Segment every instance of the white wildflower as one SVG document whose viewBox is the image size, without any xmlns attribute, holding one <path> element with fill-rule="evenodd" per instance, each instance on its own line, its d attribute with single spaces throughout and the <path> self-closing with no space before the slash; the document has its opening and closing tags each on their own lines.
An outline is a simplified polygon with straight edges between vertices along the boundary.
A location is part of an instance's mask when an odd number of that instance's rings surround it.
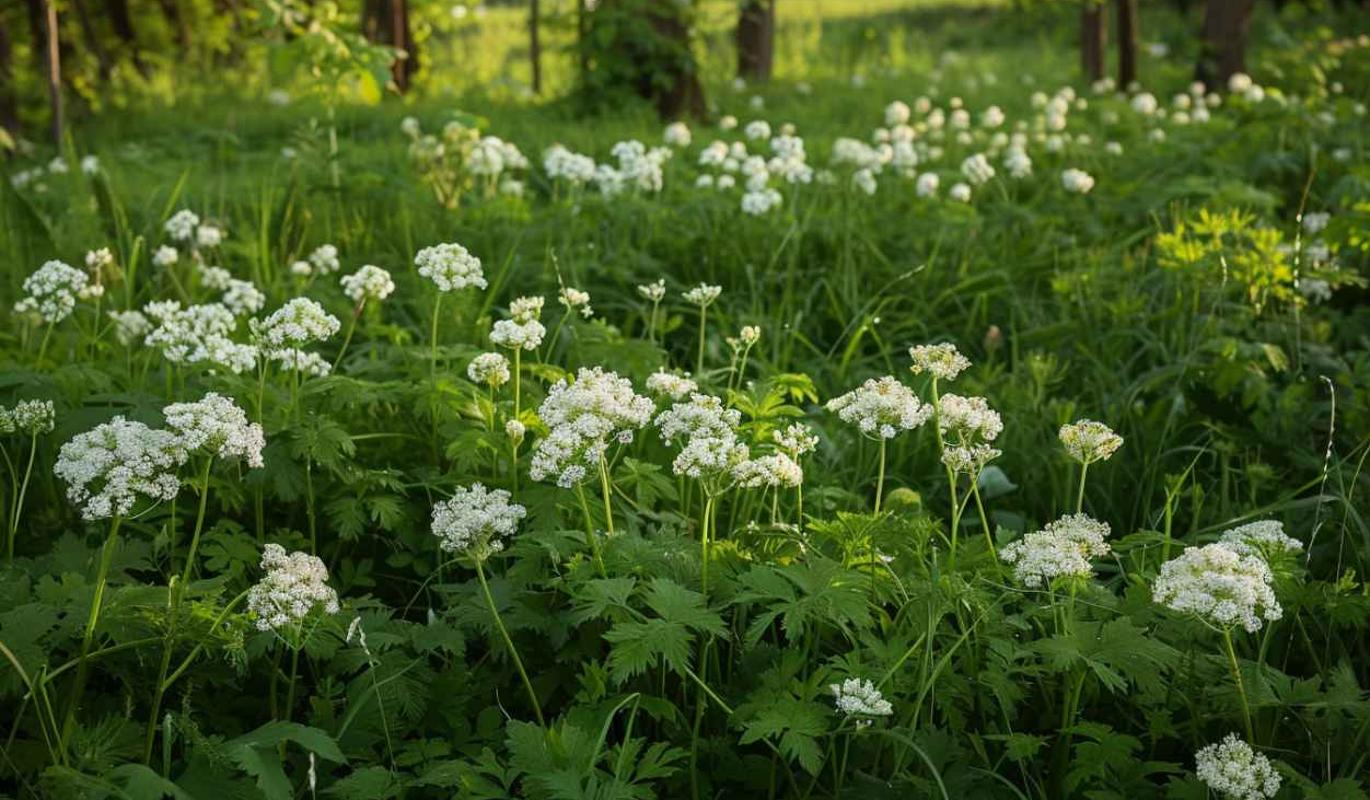
<svg viewBox="0 0 1370 800">
<path fill-rule="evenodd" d="M 1058 432 L 1059 439 L 1071 458 L 1082 464 L 1088 464 L 1109 459 L 1124 443 L 1124 439 L 1103 423 L 1087 419 L 1083 419 L 1073 423 L 1063 425 Z"/>
<path fill-rule="evenodd" d="M 449 292 L 474 286 L 484 290 L 488 285 L 483 273 L 480 259 L 470 253 L 461 244 L 447 243 L 421 249 L 416 255 L 414 261 L 420 275 L 429 279 L 443 292 Z"/>
<path fill-rule="evenodd" d="M 1058 579 L 1065 578 L 1087 580 L 1094 575 L 1091 560 L 1109 555 L 1111 548 L 1107 540 L 1111 526 L 1082 514 L 1065 516 L 1047 525 L 1041 531 L 1029 533 L 1001 550 L 1000 559 L 1013 566 L 1016 580 L 1023 585 L 1034 588 L 1049 586 Z"/>
<path fill-rule="evenodd" d="M 938 344 L 912 346 L 908 352 L 912 362 L 910 369 L 914 375 L 926 373 L 941 381 L 952 381 L 963 371 L 971 366 L 971 362 L 951 343 L 942 343 Z"/>
<path fill-rule="evenodd" d="M 449 552 L 467 554 L 482 559 L 504 548 L 503 539 L 513 536 L 521 519 L 526 516 L 525 506 L 510 503 L 510 492 L 503 490 L 487 490 L 484 485 L 477 483 L 469 487 L 458 487 L 450 500 L 440 501 L 433 506 L 431 527 L 432 533 L 440 539 L 440 547 Z"/>
<path fill-rule="evenodd" d="M 1196 753 L 1196 774 L 1211 790 L 1226 800 L 1265 800 L 1278 794 L 1282 781 L 1281 777 L 1264 755 L 1256 752 L 1249 744 L 1231 732 L 1219 743 L 1206 746 Z"/>
<path fill-rule="evenodd" d="M 931 406 L 922 404 L 910 389 L 892 376 L 867 379 L 861 387 L 829 401 L 827 408 L 845 422 L 856 425 L 863 435 L 872 438 L 890 439 L 902 431 L 915 429 L 928 420 L 933 410 Z"/>
<path fill-rule="evenodd" d="M 1260 556 L 1241 553 L 1228 544 L 1216 543 L 1187 549 L 1178 557 L 1163 564 L 1152 590 L 1154 601 L 1178 612 L 1192 614 L 1209 624 L 1221 628 L 1239 625 L 1249 632 L 1259 631 L 1265 621 L 1279 620 L 1283 611 L 1274 594 L 1270 569 Z"/>
<path fill-rule="evenodd" d="M 272 543 L 265 546 L 260 565 L 267 574 L 249 590 L 247 600 L 248 609 L 258 630 L 281 632 L 303 624 L 317 609 L 326 614 L 336 614 L 340 610 L 336 592 L 327 585 L 328 573 L 324 562 L 317 557 L 301 552 L 288 553 L 278 544 Z"/>
<path fill-rule="evenodd" d="M 173 499 L 179 493 L 180 483 L 175 470 L 185 461 L 186 454 L 178 436 L 168 431 L 155 429 L 119 416 L 86 432 L 77 435 L 61 447 L 52 473 L 68 484 L 67 494 L 70 501 L 81 508 L 83 518 L 90 521 L 130 514 L 139 498 L 144 497 L 155 502 Z"/>
<path fill-rule="evenodd" d="M 205 450 L 217 459 L 242 459 L 249 467 L 258 468 L 263 466 L 262 452 L 265 445 L 263 429 L 259 424 L 249 422 L 246 413 L 231 399 L 215 393 L 209 393 L 198 402 L 169 404 L 163 410 L 169 430 L 178 436 L 180 448 L 188 452 Z"/>
<path fill-rule="evenodd" d="M 507 358 L 501 354 L 493 352 L 489 352 L 478 355 L 472 360 L 467 369 L 468 378 L 475 383 L 483 383 L 492 388 L 497 388 L 510 380 L 510 366 Z"/>
<path fill-rule="evenodd" d="M 388 297 L 395 289 L 395 284 L 389 272 L 382 268 L 372 265 L 364 265 L 355 272 L 340 279 L 344 294 L 355 303 L 359 305 L 367 301 L 381 301 Z"/>
</svg>

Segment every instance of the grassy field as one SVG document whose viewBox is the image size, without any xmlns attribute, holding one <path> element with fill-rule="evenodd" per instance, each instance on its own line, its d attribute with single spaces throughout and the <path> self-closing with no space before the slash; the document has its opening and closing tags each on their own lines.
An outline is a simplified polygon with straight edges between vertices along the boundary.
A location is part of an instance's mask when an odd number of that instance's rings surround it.
<svg viewBox="0 0 1370 800">
<path fill-rule="evenodd" d="M 570 56 L 550 52 L 548 97 L 527 97 L 521 13 L 424 10 L 426 75 L 411 96 L 327 108 L 305 74 L 284 73 L 270 46 L 228 81 L 187 65 L 78 119 L 61 155 L 37 148 L 10 163 L 0 197 L 0 410 L 6 559 L 0 575 L 0 792 L 22 797 L 896 798 L 1365 798 L 1370 717 L 1370 526 L 1362 516 L 1370 440 L 1370 323 L 1365 285 L 1370 215 L 1370 39 L 1354 12 L 1259 9 L 1245 85 L 1191 87 L 1197 19 L 1146 6 L 1141 88 L 1086 87 L 1076 75 L 1075 8 L 782 0 L 774 82 L 733 86 L 729 2 L 702 5 L 697 43 L 711 115 L 670 130 L 643 105 L 590 116 L 569 96 Z M 547 2 L 552 49 L 568 35 Z"/>
</svg>

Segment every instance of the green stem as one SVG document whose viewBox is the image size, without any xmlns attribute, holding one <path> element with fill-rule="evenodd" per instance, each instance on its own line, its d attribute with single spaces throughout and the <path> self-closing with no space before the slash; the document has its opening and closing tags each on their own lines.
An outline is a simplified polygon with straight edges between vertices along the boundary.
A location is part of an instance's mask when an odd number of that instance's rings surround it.
<svg viewBox="0 0 1370 800">
<path fill-rule="evenodd" d="M 713 495 L 705 491 L 705 501 L 701 523 L 701 591 L 707 601 L 709 586 L 710 545 L 711 524 L 715 501 Z"/>
<path fill-rule="evenodd" d="M 1239 664 L 1231 636 L 1231 630 L 1226 628 L 1223 632 L 1223 639 L 1230 669 L 1242 704 L 1242 716 L 1248 742 L 1255 746 L 1256 743 L 1249 704 L 1244 682 L 1241 676 Z"/>
<path fill-rule="evenodd" d="M 707 318 L 707 306 L 701 306 L 700 311 L 700 327 L 699 331 L 697 361 L 695 373 L 695 378 L 698 380 L 702 374 L 703 368 L 705 349 L 706 322 Z"/>
<path fill-rule="evenodd" d="M 886 466 L 886 462 L 887 440 L 882 437 L 879 444 L 879 465 L 878 470 L 877 493 L 875 503 L 875 514 L 881 514 L 883 501 L 883 486 L 885 478 Z"/>
<path fill-rule="evenodd" d="M 976 505 L 980 521 L 985 534 L 987 544 L 991 554 L 997 562 L 998 557 L 994 541 L 993 533 L 988 522 L 987 516 L 978 487 L 978 475 L 971 475 L 971 482 L 972 492 Z"/>
<path fill-rule="evenodd" d="M 593 560 L 602 579 L 608 576 L 599 551 L 598 543 L 592 517 L 582 484 L 577 484 L 576 489 L 577 494 L 585 520 L 587 542 L 590 548 Z"/>
<path fill-rule="evenodd" d="M 1082 513 L 1085 488 L 1089 462 L 1082 463 L 1079 485 L 1077 495 L 1076 514 Z"/>
<path fill-rule="evenodd" d="M 476 566 L 479 579 L 489 610 L 492 614 L 496 626 L 509 652 L 526 690 L 538 723 L 541 727 L 546 728 L 545 722 L 539 701 L 521 659 L 497 609 L 484 572 L 482 559 L 476 558 Z"/>
<path fill-rule="evenodd" d="M 117 546 L 118 531 L 122 521 L 122 517 L 116 516 L 112 521 L 110 530 L 103 547 L 97 573 L 95 587 L 87 622 L 84 629 L 80 656 L 59 741 L 59 750 L 64 754 L 75 723 L 75 716 L 86 679 L 87 661 L 101 609 L 104 591 L 114 551 Z"/>
<path fill-rule="evenodd" d="M 181 582 L 184 586 L 189 583 L 194 570 L 195 558 L 202 531 L 206 513 L 210 472 L 213 462 L 212 457 L 206 459 L 205 466 L 198 485 L 200 496 L 196 519 L 191 540 L 181 578 Z"/>
<path fill-rule="evenodd" d="M 332 372 L 336 372 L 347 350 L 356 328 L 360 317 L 364 309 L 365 299 L 355 307 L 355 308 L 347 330 L 345 336 L 342 346 L 332 365 Z"/>
<path fill-rule="evenodd" d="M 438 339 L 438 327 L 442 296 L 441 292 L 435 298 L 433 311 L 430 328 L 430 380 L 436 382 L 436 377 L 437 349 Z"/>
<path fill-rule="evenodd" d="M 602 454 L 599 461 L 599 470 L 602 496 L 606 518 L 606 530 L 608 535 L 613 535 L 614 531 L 613 516 L 611 504 L 611 491 L 607 465 Z"/>
<path fill-rule="evenodd" d="M 27 489 L 29 485 L 36 454 L 36 443 L 37 433 L 31 434 L 29 456 L 22 481 L 15 496 L 7 538 L 6 547 L 7 560 L 12 563 L 14 559 L 14 547 L 19 523 Z"/>
</svg>

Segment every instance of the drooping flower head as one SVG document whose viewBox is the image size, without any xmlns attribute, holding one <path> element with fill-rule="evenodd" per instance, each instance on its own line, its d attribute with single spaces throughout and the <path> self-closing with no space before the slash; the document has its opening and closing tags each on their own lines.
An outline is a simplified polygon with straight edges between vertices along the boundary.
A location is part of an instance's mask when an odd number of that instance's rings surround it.
<svg viewBox="0 0 1370 800">
<path fill-rule="evenodd" d="M 891 376 L 867 379 L 861 387 L 831 400 L 827 405 L 828 410 L 835 412 L 843 421 L 856 426 L 867 437 L 878 439 L 889 439 L 901 432 L 919 427 L 929 419 L 933 410 L 931 406 L 923 404 L 909 388 Z"/>
<path fill-rule="evenodd" d="M 1277 621 L 1283 614 L 1272 587 L 1272 573 L 1261 556 L 1240 553 L 1228 544 L 1216 543 L 1204 546 L 1188 548 L 1178 557 L 1164 564 L 1152 588 L 1153 601 L 1179 612 L 1190 614 L 1210 625 L 1224 629 L 1239 625 L 1249 632 L 1258 631 L 1266 621 Z"/>
<path fill-rule="evenodd" d="M 186 460 L 186 452 L 177 434 L 118 417 L 74 437 L 62 446 L 52 472 L 68 484 L 68 499 L 81 508 L 83 518 L 90 521 L 131 514 L 140 497 L 156 502 L 174 499 L 181 486 L 175 470 Z"/>
<path fill-rule="evenodd" d="M 459 486 L 450 499 L 436 503 L 432 510 L 431 530 L 439 539 L 441 548 L 449 552 L 471 555 L 479 560 L 503 549 L 503 540 L 515 534 L 520 520 L 526 516 L 526 509 L 522 505 L 510 503 L 511 494 L 504 490 L 488 490 L 483 484 L 477 483 L 468 488 Z"/>
<path fill-rule="evenodd" d="M 1252 747 L 1234 733 L 1230 733 L 1219 743 L 1209 745 L 1196 752 L 1196 774 L 1211 790 L 1226 800 L 1264 800 L 1275 797 L 1279 791 L 1282 779 L 1265 756 L 1254 751 Z"/>
<path fill-rule="evenodd" d="M 263 466 L 262 452 L 265 445 L 263 429 L 259 424 L 249 422 L 246 413 L 231 399 L 215 393 L 209 393 L 199 401 L 167 405 L 163 410 L 169 430 L 177 436 L 181 447 L 188 453 L 204 450 L 215 459 L 242 459 L 249 467 L 258 468 Z"/>
<path fill-rule="evenodd" d="M 301 627 L 317 611 L 331 615 L 339 612 L 337 593 L 327 585 L 328 571 L 322 559 L 303 552 L 288 553 L 280 544 L 271 543 L 265 546 L 260 564 L 265 573 L 262 579 L 249 590 L 247 600 L 249 613 L 254 617 L 255 626 L 262 631 L 275 631 L 297 647 L 304 643 L 294 641 L 293 630 Z"/>
<path fill-rule="evenodd" d="M 1087 419 L 1083 419 L 1060 427 L 1058 437 L 1071 458 L 1085 465 L 1110 458 L 1124 443 L 1124 439 L 1103 423 Z"/>
<path fill-rule="evenodd" d="M 1073 579 L 1088 580 L 1094 576 L 1091 560 L 1108 555 L 1112 549 L 1107 541 L 1111 526 L 1082 514 L 1066 515 L 1046 526 L 1040 531 L 1030 533 L 1003 548 L 999 558 L 1013 566 L 1015 578 L 1019 583 L 1032 588 L 1049 586 L 1059 579 Z"/>
</svg>

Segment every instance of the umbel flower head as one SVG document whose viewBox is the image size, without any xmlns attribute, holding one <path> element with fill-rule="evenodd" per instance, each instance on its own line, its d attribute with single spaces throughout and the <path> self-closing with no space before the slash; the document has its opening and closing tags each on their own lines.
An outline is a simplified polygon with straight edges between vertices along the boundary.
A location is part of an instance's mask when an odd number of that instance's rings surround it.
<svg viewBox="0 0 1370 800">
<path fill-rule="evenodd" d="M 73 311 L 78 298 L 85 297 L 88 291 L 88 279 L 86 273 L 61 261 L 52 260 L 45 263 L 23 281 L 23 286 L 26 296 L 14 306 L 15 313 L 20 315 L 35 313 L 45 322 L 55 324 L 67 318 Z"/>
<path fill-rule="evenodd" d="M 677 402 L 657 416 L 655 422 L 664 443 L 684 439 L 684 446 L 673 462 L 674 474 L 695 478 L 713 478 L 722 475 L 731 477 L 731 472 L 746 461 L 749 454 L 747 446 L 737 441 L 737 427 L 740 423 L 741 416 L 739 411 L 725 407 L 720 398 L 695 392 L 688 402 Z"/>
<path fill-rule="evenodd" d="M 1264 800 L 1275 797 L 1280 788 L 1282 780 L 1268 759 L 1262 754 L 1258 753 L 1246 742 L 1233 733 L 1229 733 L 1220 743 L 1209 745 L 1196 752 L 1196 774 L 1212 791 L 1226 800 Z"/>
<path fill-rule="evenodd" d="M 260 565 L 265 572 L 263 578 L 249 590 L 247 600 L 249 609 L 258 630 L 289 634 L 290 629 L 300 627 L 317 609 L 326 614 L 336 614 L 340 610 L 336 592 L 327 585 L 328 571 L 321 559 L 303 552 L 288 553 L 280 544 L 271 543 L 265 546 Z"/>
<path fill-rule="evenodd" d="M 521 349 L 531 351 L 540 346 L 546 334 L 546 327 L 535 317 L 530 317 L 521 322 L 516 319 L 499 320 L 494 323 L 490 335 L 491 343 L 499 347 L 503 347 L 513 350 Z"/>
<path fill-rule="evenodd" d="M 527 514 L 523 505 L 510 503 L 511 494 L 504 490 L 488 490 L 483 484 L 477 483 L 469 487 L 458 487 L 451 498 L 433 505 L 431 530 L 439 539 L 442 550 L 483 559 L 503 549 L 503 539 L 513 536 L 519 523 Z"/>
<path fill-rule="evenodd" d="M 927 421 L 932 413 L 932 406 L 922 404 L 910 389 L 891 376 L 867 379 L 862 386 L 830 401 L 827 405 L 828 410 L 835 412 L 842 421 L 855 425 L 867 438 L 890 439 L 902 431 L 915 429 Z"/>
<path fill-rule="evenodd" d="M 796 458 L 813 451 L 819 443 L 819 439 L 806 424 L 796 422 L 785 428 L 774 432 L 773 439 L 777 447 Z"/>
<path fill-rule="evenodd" d="M 483 383 L 492 388 L 497 388 L 507 382 L 511 376 L 509 362 L 502 354 L 491 352 L 477 355 L 468 366 L 467 371 L 468 378 L 475 383 Z"/>
<path fill-rule="evenodd" d="M 718 299 L 722 290 L 721 286 L 700 283 L 700 284 L 684 292 L 681 296 L 689 303 L 704 308 L 709 306 Z"/>
<path fill-rule="evenodd" d="M 647 378 L 645 384 L 648 391 L 659 397 L 668 397 L 673 400 L 679 400 L 697 391 L 698 387 L 696 382 L 687 376 L 680 375 L 667 371 L 663 368 Z"/>
<path fill-rule="evenodd" d="M 184 447 L 176 434 L 117 416 L 110 421 L 74 437 L 62 446 L 53 470 L 55 475 L 67 483 L 69 500 L 81 508 L 83 518 L 92 521 L 131 513 L 140 496 L 156 502 L 173 499 L 181 486 L 175 470 L 187 459 Z"/>
<path fill-rule="evenodd" d="M 337 318 L 330 314 L 318 303 L 308 298 L 298 297 L 292 299 L 261 321 L 253 320 L 253 332 L 264 345 L 271 348 L 298 347 L 315 342 L 325 341 L 340 330 L 341 324 Z"/>
<path fill-rule="evenodd" d="M 912 363 L 910 369 L 915 374 L 929 373 L 938 380 L 949 381 L 953 380 L 962 372 L 971 366 L 971 362 L 959 352 L 955 345 L 948 343 L 921 345 L 910 348 L 909 353 Z"/>
<path fill-rule="evenodd" d="M 1303 550 L 1303 543 L 1287 535 L 1281 522 L 1276 520 L 1258 520 L 1229 530 L 1223 533 L 1220 538 L 1221 543 L 1244 555 L 1258 555 L 1268 562 L 1280 556 L 1298 553 Z"/>
<path fill-rule="evenodd" d="M 1110 458 L 1122 445 L 1124 440 L 1104 423 L 1087 419 L 1083 419 L 1076 422 L 1064 425 L 1060 429 L 1058 434 L 1060 441 L 1071 458 L 1085 465 Z"/>
<path fill-rule="evenodd" d="M 850 678 L 839 684 L 830 684 L 829 689 L 834 696 L 835 710 L 849 718 L 858 718 L 858 725 L 870 725 L 874 717 L 885 717 L 893 714 L 893 707 L 871 681 L 854 678 Z"/>
<path fill-rule="evenodd" d="M 170 404 L 163 409 L 168 427 L 179 439 L 181 447 L 188 453 L 203 450 L 216 459 L 241 459 L 255 469 L 263 466 L 262 452 L 265 445 L 263 429 L 259 424 L 249 422 L 246 414 L 232 399 L 210 392 L 198 402 Z"/>
<path fill-rule="evenodd" d="M 648 423 L 655 406 L 650 399 L 636 394 L 630 381 L 600 367 L 580 368 L 573 383 L 563 379 L 554 384 L 539 409 L 539 416 L 549 429 L 549 434 L 538 442 L 533 454 L 529 475 L 535 480 L 553 479 L 563 489 L 575 486 L 587 477 L 589 467 L 596 466 L 612 441 L 631 443 L 635 431 Z"/>
<path fill-rule="evenodd" d="M 1041 531 L 1030 533 L 1003 548 L 999 558 L 1013 566 L 1015 579 L 1025 586 L 1033 588 L 1049 586 L 1058 579 L 1069 578 L 1087 580 L 1093 577 L 1092 559 L 1103 557 L 1112 552 L 1107 540 L 1111 526 L 1082 514 L 1066 515 L 1046 526 Z"/>
<path fill-rule="evenodd" d="M 356 304 L 372 300 L 377 301 L 384 300 L 394 291 L 395 285 L 389 272 L 375 265 L 364 265 L 355 272 L 340 279 L 344 294 Z"/>
<path fill-rule="evenodd" d="M 11 410 L 0 406 L 0 435 L 7 435 L 17 433 L 33 436 L 51 432 L 55 425 L 55 407 L 51 401 L 37 400 L 21 400 Z"/>
<path fill-rule="evenodd" d="M 775 453 L 744 461 L 733 468 L 733 476 L 738 486 L 745 488 L 795 488 L 803 483 L 804 475 L 802 467 L 790 455 L 783 453 Z"/>
<path fill-rule="evenodd" d="M 1164 564 L 1153 586 L 1153 600 L 1175 611 L 1191 614 L 1210 625 L 1225 629 L 1239 625 L 1249 632 L 1259 631 L 1265 621 L 1277 621 L 1283 614 L 1272 587 L 1272 574 L 1264 559 L 1257 555 L 1244 554 L 1221 542 L 1200 547 L 1189 547 L 1178 557 Z"/>
<path fill-rule="evenodd" d="M 488 285 L 483 273 L 481 261 L 460 244 L 454 243 L 446 243 L 421 249 L 416 255 L 414 261 L 420 275 L 432 281 L 440 291 L 445 293 L 464 289 L 470 287 L 485 289 Z"/>
</svg>

